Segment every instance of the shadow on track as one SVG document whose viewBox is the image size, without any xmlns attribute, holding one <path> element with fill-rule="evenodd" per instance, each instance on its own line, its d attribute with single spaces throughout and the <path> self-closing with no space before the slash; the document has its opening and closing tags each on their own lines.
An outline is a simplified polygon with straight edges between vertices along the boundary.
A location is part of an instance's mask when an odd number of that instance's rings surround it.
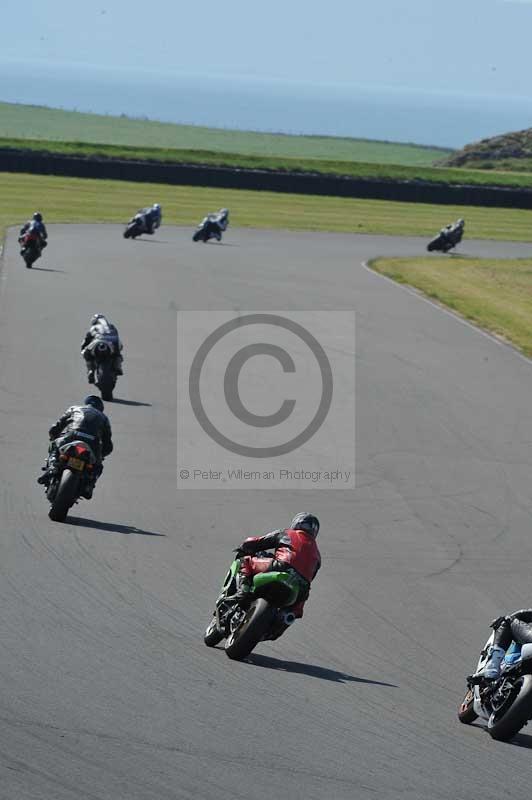
<svg viewBox="0 0 532 800">
<path fill-rule="evenodd" d="M 252 653 L 246 660 L 246 662 L 255 666 L 263 667 L 291 673 L 297 673 L 332 681 L 343 683 L 351 682 L 369 684 L 397 688 L 397 685 L 379 681 L 353 676 L 345 673 L 319 666 L 297 662 L 280 660 L 272 657 L 255 654 Z"/>
<path fill-rule="evenodd" d="M 139 401 L 130 400 L 118 398 L 114 398 L 113 400 L 106 402 L 117 404 L 129 406 L 140 406 L 151 407 L 152 404 Z"/>
<path fill-rule="evenodd" d="M 134 238 L 136 239 L 133 240 L 137 243 L 155 243 L 164 244 L 168 244 L 170 243 L 166 240 L 145 239 Z"/>
<path fill-rule="evenodd" d="M 508 744 L 516 746 L 527 749 L 532 749 L 532 736 L 528 734 L 518 733 L 513 739 L 508 742 Z"/>
<path fill-rule="evenodd" d="M 148 536 L 165 537 L 167 535 L 161 533 L 144 530 L 133 526 L 111 523 L 70 516 L 67 519 L 67 524 L 77 527 L 84 527 L 104 531 L 128 535 L 132 534 Z"/>
<path fill-rule="evenodd" d="M 37 271 L 41 271 L 59 273 L 65 273 L 65 270 L 49 268 L 38 267 L 32 266 L 31 270 Z"/>
</svg>

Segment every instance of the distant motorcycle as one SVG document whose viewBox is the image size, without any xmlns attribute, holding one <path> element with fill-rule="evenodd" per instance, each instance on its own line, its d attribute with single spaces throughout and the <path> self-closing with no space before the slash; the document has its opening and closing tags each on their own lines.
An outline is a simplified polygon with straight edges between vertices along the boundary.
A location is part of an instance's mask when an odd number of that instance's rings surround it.
<svg viewBox="0 0 532 800">
<path fill-rule="evenodd" d="M 222 230 L 223 230 L 218 221 L 216 215 L 209 214 L 205 217 L 198 226 L 197 229 L 192 238 L 194 242 L 202 241 L 206 243 L 212 238 L 216 239 L 219 243 L 222 239 Z"/>
<path fill-rule="evenodd" d="M 472 676 L 468 680 L 468 689 L 458 711 L 459 720 L 465 724 L 471 724 L 479 717 L 486 722 L 489 734 L 496 740 L 507 741 L 513 738 L 532 717 L 532 644 L 519 645 L 514 642 L 507 651 L 501 669 L 500 677 L 495 681 Z M 480 673 L 488 659 L 488 650 L 493 642 L 494 634 L 492 634 L 481 652 L 477 667 L 476 673 Z"/>
<path fill-rule="evenodd" d="M 83 494 L 85 486 L 89 483 L 93 484 L 94 480 L 93 476 L 96 463 L 96 458 L 88 444 L 80 439 L 79 441 L 72 441 L 60 446 L 58 454 L 59 469 L 51 479 L 46 489 L 46 495 L 51 505 L 48 516 L 51 520 L 60 522 L 64 521 L 70 509 Z"/>
<path fill-rule="evenodd" d="M 28 229 L 18 240 L 21 247 L 20 254 L 24 260 L 27 268 L 31 268 L 33 263 L 41 256 L 43 245 L 43 241 L 41 235 L 34 225 L 30 225 Z"/>
<path fill-rule="evenodd" d="M 234 660 L 241 660 L 248 656 L 259 642 L 278 638 L 294 618 L 289 608 L 297 601 L 300 593 L 306 589 L 294 571 L 272 571 L 254 575 L 249 607 L 243 609 L 235 597 L 237 590 L 237 577 L 240 567 L 241 552 L 239 550 L 226 575 L 221 592 L 216 602 L 213 617 L 204 634 L 204 643 L 209 647 L 213 647 L 226 638 L 225 651 L 228 657 Z M 256 556 L 266 556 L 268 553 L 257 553 Z"/>
<path fill-rule="evenodd" d="M 146 232 L 146 227 L 145 220 L 143 214 L 137 213 L 128 223 L 125 230 L 123 234 L 124 238 L 130 238 L 134 239 L 139 236 Z"/>
<path fill-rule="evenodd" d="M 428 252 L 435 251 L 441 251 L 446 253 L 461 242 L 463 235 L 463 225 L 449 225 L 442 229 L 438 235 L 428 243 L 427 248 Z"/>
</svg>

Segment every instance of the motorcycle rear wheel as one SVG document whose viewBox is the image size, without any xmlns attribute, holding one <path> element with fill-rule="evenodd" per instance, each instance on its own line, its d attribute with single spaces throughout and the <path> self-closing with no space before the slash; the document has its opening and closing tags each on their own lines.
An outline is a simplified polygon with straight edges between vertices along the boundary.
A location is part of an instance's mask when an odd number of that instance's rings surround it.
<svg viewBox="0 0 532 800">
<path fill-rule="evenodd" d="M 271 627 L 277 611 L 263 598 L 258 598 L 251 605 L 247 612 L 243 621 L 233 633 L 226 639 L 225 651 L 229 658 L 236 660 L 241 660 L 247 657 L 261 640 L 264 635 Z"/>
<path fill-rule="evenodd" d="M 508 741 L 516 735 L 532 716 L 532 675 L 524 675 L 521 679 L 521 684 L 518 688 L 517 694 L 514 695 L 514 701 L 502 707 L 501 711 L 492 713 L 488 721 L 487 730 L 494 739 L 501 741 Z"/>
<path fill-rule="evenodd" d="M 78 476 L 73 473 L 69 469 L 65 469 L 61 477 L 60 483 L 48 514 L 49 518 L 54 521 L 63 522 L 67 516 L 69 510 L 74 503 L 78 496 L 79 482 Z"/>
<path fill-rule="evenodd" d="M 103 400 L 108 401 L 113 401 L 113 393 L 116 383 L 116 376 L 112 368 L 109 363 L 105 362 L 97 365 L 95 382 L 100 390 Z"/>
</svg>

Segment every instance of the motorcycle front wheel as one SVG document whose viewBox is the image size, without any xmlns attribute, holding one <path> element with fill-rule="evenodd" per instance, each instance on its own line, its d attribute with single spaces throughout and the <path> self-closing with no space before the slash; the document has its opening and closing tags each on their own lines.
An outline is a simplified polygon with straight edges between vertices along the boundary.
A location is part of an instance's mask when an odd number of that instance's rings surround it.
<svg viewBox="0 0 532 800">
<path fill-rule="evenodd" d="M 474 709 L 473 702 L 474 704 L 474 693 L 473 689 L 469 689 L 466 693 L 462 702 L 459 708 L 458 715 L 459 720 L 464 724 L 470 724 L 475 721 L 478 717 Z"/>
<path fill-rule="evenodd" d="M 209 647 L 213 647 L 223 640 L 224 636 L 223 632 L 220 631 L 217 624 L 216 617 L 213 617 L 211 621 L 207 627 L 205 631 L 204 637 L 204 641 L 205 645 Z"/>
</svg>

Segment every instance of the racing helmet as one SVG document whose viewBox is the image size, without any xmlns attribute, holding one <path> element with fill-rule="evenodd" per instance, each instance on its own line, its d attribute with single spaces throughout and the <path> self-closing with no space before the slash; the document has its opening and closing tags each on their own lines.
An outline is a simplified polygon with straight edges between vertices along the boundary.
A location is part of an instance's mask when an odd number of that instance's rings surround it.
<svg viewBox="0 0 532 800">
<path fill-rule="evenodd" d="M 295 530 L 303 530 L 315 538 L 317 537 L 320 528 L 320 524 L 318 518 L 312 514 L 305 512 L 300 512 L 293 518 L 290 524 L 290 529 Z"/>
<path fill-rule="evenodd" d="M 97 409 L 98 411 L 103 412 L 104 410 L 104 406 L 103 402 L 99 396 L 93 395 L 88 395 L 84 400 L 83 405 L 92 407 Z"/>
<path fill-rule="evenodd" d="M 103 314 L 99 313 L 93 315 L 90 321 L 90 325 L 92 326 L 96 324 L 100 319 L 105 318 Z"/>
<path fill-rule="evenodd" d="M 32 219 L 38 222 L 42 222 L 42 214 L 38 211 L 34 213 Z"/>
</svg>

